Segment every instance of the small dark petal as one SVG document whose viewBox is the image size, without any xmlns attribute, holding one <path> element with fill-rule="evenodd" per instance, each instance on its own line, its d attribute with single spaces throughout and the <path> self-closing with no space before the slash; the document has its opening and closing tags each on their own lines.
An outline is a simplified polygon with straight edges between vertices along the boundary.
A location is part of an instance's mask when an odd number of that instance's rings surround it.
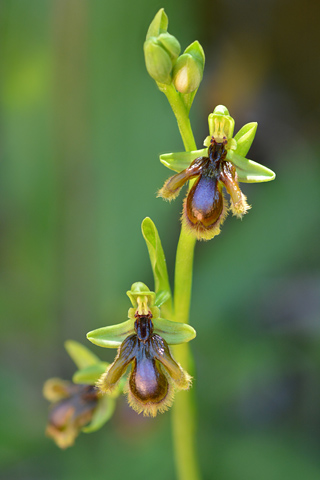
<svg viewBox="0 0 320 480">
<path fill-rule="evenodd" d="M 106 372 L 102 375 L 97 383 L 97 385 L 102 392 L 107 393 L 111 393 L 117 385 L 121 377 L 125 374 L 127 367 L 132 361 L 136 354 L 136 350 L 139 340 L 135 334 L 128 337 L 121 345 L 118 350 L 118 353 L 114 361 L 108 368 Z"/>
<path fill-rule="evenodd" d="M 169 346 L 163 338 L 156 334 L 151 337 L 151 343 L 149 351 L 153 354 L 154 358 L 160 362 L 165 369 L 170 378 L 178 389 L 182 389 L 184 390 L 189 388 L 191 383 L 191 378 L 174 359 L 171 354 Z"/>
<path fill-rule="evenodd" d="M 206 157 L 197 157 L 191 164 L 188 168 L 177 174 L 169 178 L 165 183 L 163 187 L 159 190 L 158 195 L 163 198 L 168 200 L 172 200 L 177 197 L 183 185 L 188 181 L 200 174 L 202 169 L 203 165 L 209 159 Z"/>
<path fill-rule="evenodd" d="M 223 167 L 220 175 L 220 179 L 223 183 L 226 189 L 230 196 L 231 202 L 231 209 L 234 215 L 241 218 L 251 207 L 247 204 L 246 197 L 242 192 L 239 186 L 237 179 L 236 170 L 234 166 L 231 162 L 223 162 Z"/>
</svg>

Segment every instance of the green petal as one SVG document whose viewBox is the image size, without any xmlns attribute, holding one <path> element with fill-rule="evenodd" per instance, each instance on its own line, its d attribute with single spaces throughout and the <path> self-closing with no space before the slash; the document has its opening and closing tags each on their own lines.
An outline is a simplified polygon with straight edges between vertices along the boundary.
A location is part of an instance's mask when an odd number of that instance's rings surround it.
<svg viewBox="0 0 320 480">
<path fill-rule="evenodd" d="M 126 338 L 130 335 L 134 333 L 134 320 L 130 319 L 129 320 L 120 324 L 109 326 L 104 327 L 88 332 L 87 335 L 88 340 L 94 344 L 102 347 L 111 348 L 118 348 Z"/>
<path fill-rule="evenodd" d="M 95 364 L 79 370 L 73 375 L 72 381 L 77 384 L 82 384 L 95 385 L 98 380 L 101 376 L 106 370 L 110 363 L 104 362 L 100 362 Z"/>
<path fill-rule="evenodd" d="M 158 294 L 161 290 L 167 298 L 162 302 L 163 306 L 162 308 L 171 312 L 171 291 L 168 276 L 166 261 L 161 242 L 158 232 L 152 220 L 147 216 L 143 221 L 141 227 L 143 236 L 145 240 L 148 249 L 149 255 L 154 277 L 155 293 Z"/>
<path fill-rule="evenodd" d="M 191 54 L 199 63 L 203 71 L 205 62 L 205 56 L 204 51 L 201 45 L 198 41 L 195 41 L 189 45 L 185 50 L 184 53 L 187 54 Z"/>
<path fill-rule="evenodd" d="M 276 176 L 274 172 L 266 167 L 253 161 L 243 157 L 231 151 L 229 151 L 227 155 L 227 159 L 235 165 L 238 176 L 238 181 L 246 183 L 254 183 L 265 182 L 273 180 Z"/>
<path fill-rule="evenodd" d="M 208 148 L 187 152 L 181 152 L 165 154 L 160 155 L 160 162 L 168 168 L 178 173 L 184 170 L 189 167 L 192 161 L 198 157 L 207 156 L 208 152 Z"/>
<path fill-rule="evenodd" d="M 100 362 L 100 359 L 88 349 L 88 348 L 77 342 L 72 340 L 69 340 L 64 343 L 65 348 L 72 359 L 78 368 L 82 369 Z"/>
<path fill-rule="evenodd" d="M 196 336 L 196 332 L 193 327 L 187 324 L 181 323 L 159 318 L 160 319 L 153 319 L 154 328 L 154 332 L 158 334 L 170 345 L 174 345 L 191 341 Z"/>
<path fill-rule="evenodd" d="M 101 428 L 112 416 L 115 409 L 116 401 L 112 398 L 105 395 L 98 400 L 98 404 L 95 410 L 90 424 L 83 428 L 82 429 L 83 432 L 88 433 L 93 432 Z"/>
<path fill-rule="evenodd" d="M 243 126 L 235 136 L 234 138 L 237 142 L 237 146 L 234 152 L 238 155 L 245 157 L 247 154 L 250 148 L 255 136 L 258 124 L 256 123 L 258 122 L 252 122 Z"/>
</svg>

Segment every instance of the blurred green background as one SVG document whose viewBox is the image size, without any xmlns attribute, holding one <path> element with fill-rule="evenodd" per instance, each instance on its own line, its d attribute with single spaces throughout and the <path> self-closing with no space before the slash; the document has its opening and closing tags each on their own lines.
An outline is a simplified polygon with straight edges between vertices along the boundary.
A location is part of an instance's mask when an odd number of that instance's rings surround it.
<svg viewBox="0 0 320 480">
<path fill-rule="evenodd" d="M 140 479 L 174 479 L 169 413 L 152 420 L 135 415 L 121 399 L 113 419 L 98 433 L 79 436 L 74 447 L 62 452 L 44 434 L 48 404 L 42 397 L 42 383 L 51 376 L 70 378 L 75 368 L 62 346 L 69 337 L 84 343 L 86 331 L 125 320 L 129 303 L 125 293 L 134 281 L 143 281 L 153 289 L 152 274 L 139 223 L 149 215 L 159 228 L 172 279 L 182 197 L 170 205 L 154 196 L 170 173 L 157 160 L 160 153 L 184 149 L 169 105 L 145 71 L 142 47 L 148 25 L 159 8 L 164 7 L 169 17 L 169 31 L 179 39 L 183 49 L 196 38 L 204 47 L 207 59 L 204 79 L 190 113 L 198 148 L 207 134 L 207 116 L 217 104 L 225 104 L 236 121 L 236 132 L 245 122 L 258 121 L 259 129 L 249 157 L 277 171 L 276 182 L 243 186 L 252 209 L 242 222 L 229 216 L 218 238 L 196 246 L 191 322 L 199 334 L 192 345 L 196 363 L 195 393 L 199 411 L 198 447 L 204 480 L 318 480 L 320 476 L 320 373 L 319 176 L 320 78 L 318 29 L 320 5 L 317 1 L 188 0 L 163 3 L 152 0 L 123 1 L 71 0 L 4 0 L 0 6 L 1 111 L 0 151 L 2 156 L 0 181 L 1 243 L 1 334 L 0 457 L 2 478 L 11 480 Z M 114 352 L 91 347 L 104 360 L 112 360 Z"/>
</svg>

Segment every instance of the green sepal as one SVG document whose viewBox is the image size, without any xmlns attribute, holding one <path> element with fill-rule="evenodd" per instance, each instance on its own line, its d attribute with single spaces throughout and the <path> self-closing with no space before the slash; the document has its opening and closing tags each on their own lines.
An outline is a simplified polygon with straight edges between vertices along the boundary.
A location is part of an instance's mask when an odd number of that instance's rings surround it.
<svg viewBox="0 0 320 480">
<path fill-rule="evenodd" d="M 159 291 L 156 295 L 155 305 L 159 308 L 170 299 L 171 295 L 170 294 L 168 291 Z"/>
<path fill-rule="evenodd" d="M 254 183 L 265 182 L 270 181 L 274 179 L 276 175 L 273 171 L 262 165 L 239 155 L 238 155 L 231 150 L 227 152 L 227 159 L 235 165 L 238 177 L 238 181 L 245 183 Z"/>
<path fill-rule="evenodd" d="M 134 333 L 134 323 L 133 319 L 130 319 L 125 322 L 115 325 L 108 326 L 104 327 L 91 331 L 87 333 L 87 339 L 94 344 L 101 347 L 110 348 L 118 348 L 125 339 L 130 335 Z"/>
<path fill-rule="evenodd" d="M 65 348 L 67 352 L 74 362 L 79 369 L 82 369 L 100 362 L 100 359 L 86 347 L 79 343 L 73 340 L 67 340 L 64 344 Z"/>
<path fill-rule="evenodd" d="M 161 8 L 157 13 L 151 23 L 149 27 L 147 32 L 146 39 L 148 39 L 151 37 L 156 37 L 162 33 L 166 32 L 168 27 L 168 18 L 163 8 Z"/>
<path fill-rule="evenodd" d="M 155 225 L 149 217 L 146 217 L 142 222 L 141 228 L 143 236 L 147 246 L 154 278 L 155 292 L 157 294 L 161 291 L 167 294 L 167 299 L 162 302 L 163 306 L 163 311 L 168 309 L 171 313 L 171 292 L 168 275 L 166 261 L 160 238 Z M 156 306 L 160 306 L 157 303 L 156 301 Z"/>
<path fill-rule="evenodd" d="M 91 422 L 86 426 L 82 428 L 82 432 L 89 433 L 99 430 L 112 416 L 114 412 L 116 403 L 115 399 L 109 396 L 105 395 L 98 399 L 98 403 L 93 415 Z"/>
<path fill-rule="evenodd" d="M 184 53 L 192 55 L 192 56 L 199 64 L 202 70 L 203 71 L 205 63 L 205 56 L 204 51 L 201 45 L 198 41 L 195 41 L 189 45 L 185 50 Z"/>
<path fill-rule="evenodd" d="M 170 345 L 174 345 L 191 341 L 196 336 L 196 332 L 193 327 L 187 324 L 172 321 L 160 318 L 154 320 L 153 318 L 154 332 L 158 334 Z"/>
<path fill-rule="evenodd" d="M 95 364 L 79 370 L 75 372 L 72 378 L 73 383 L 80 384 L 95 385 L 100 377 L 106 370 L 110 363 L 104 362 L 100 362 Z"/>
<path fill-rule="evenodd" d="M 192 161 L 198 157 L 204 156 L 208 156 L 208 148 L 187 152 L 180 152 L 164 154 L 160 155 L 160 160 L 163 165 L 172 170 L 179 173 L 189 167 Z"/>
<path fill-rule="evenodd" d="M 247 154 L 251 146 L 255 136 L 258 124 L 256 123 L 258 122 L 252 122 L 243 126 L 235 136 L 234 139 L 236 140 L 237 144 L 236 148 L 234 151 L 236 154 L 241 156 L 246 157 Z"/>
</svg>

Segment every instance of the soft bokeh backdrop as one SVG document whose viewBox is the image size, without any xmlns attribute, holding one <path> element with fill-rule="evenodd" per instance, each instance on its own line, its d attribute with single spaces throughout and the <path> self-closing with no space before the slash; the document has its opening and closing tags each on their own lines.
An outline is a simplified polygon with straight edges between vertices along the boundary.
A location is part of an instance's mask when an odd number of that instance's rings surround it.
<svg viewBox="0 0 320 480">
<path fill-rule="evenodd" d="M 148 25 L 160 6 L 169 14 L 169 31 L 179 39 L 183 48 L 197 38 L 204 47 L 207 58 L 205 76 L 192 110 L 192 123 L 199 148 L 207 132 L 207 116 L 217 104 L 226 104 L 236 121 L 236 130 L 248 121 L 259 121 L 259 129 L 249 157 L 277 171 L 275 183 L 243 186 L 253 210 L 241 221 L 229 216 L 219 237 L 196 246 L 191 322 L 199 333 L 192 346 L 196 362 L 195 389 L 199 412 L 198 446 L 204 479 L 235 480 L 320 479 L 320 366 L 319 183 L 320 72 L 318 27 L 320 4 L 314 0 L 266 0 L 259 2 L 239 0 L 179 0 L 165 4 L 154 0 L 119 1 L 59 0 L 7 0 L 0 5 L 1 114 L 1 175 L 0 179 L 1 239 L 1 325 L 0 468 L 4 479 L 27 480 L 142 479 L 174 479 L 169 413 L 152 420 L 136 416 L 122 399 L 112 420 L 98 433 L 79 436 L 75 446 L 62 452 L 44 434 L 48 406 L 41 393 L 43 381 L 50 376 L 71 377 L 74 367 L 63 348 L 63 341 L 72 338 L 84 343 L 87 330 L 125 320 L 129 302 L 125 293 L 134 281 L 143 281 L 153 288 L 153 279 L 139 223 L 149 215 L 159 228 L 172 279 L 182 197 L 169 206 L 154 194 L 170 174 L 158 161 L 159 153 L 183 150 L 172 111 L 145 71 L 142 47 Z M 115 352 L 92 347 L 104 360 L 111 360 Z"/>
</svg>

